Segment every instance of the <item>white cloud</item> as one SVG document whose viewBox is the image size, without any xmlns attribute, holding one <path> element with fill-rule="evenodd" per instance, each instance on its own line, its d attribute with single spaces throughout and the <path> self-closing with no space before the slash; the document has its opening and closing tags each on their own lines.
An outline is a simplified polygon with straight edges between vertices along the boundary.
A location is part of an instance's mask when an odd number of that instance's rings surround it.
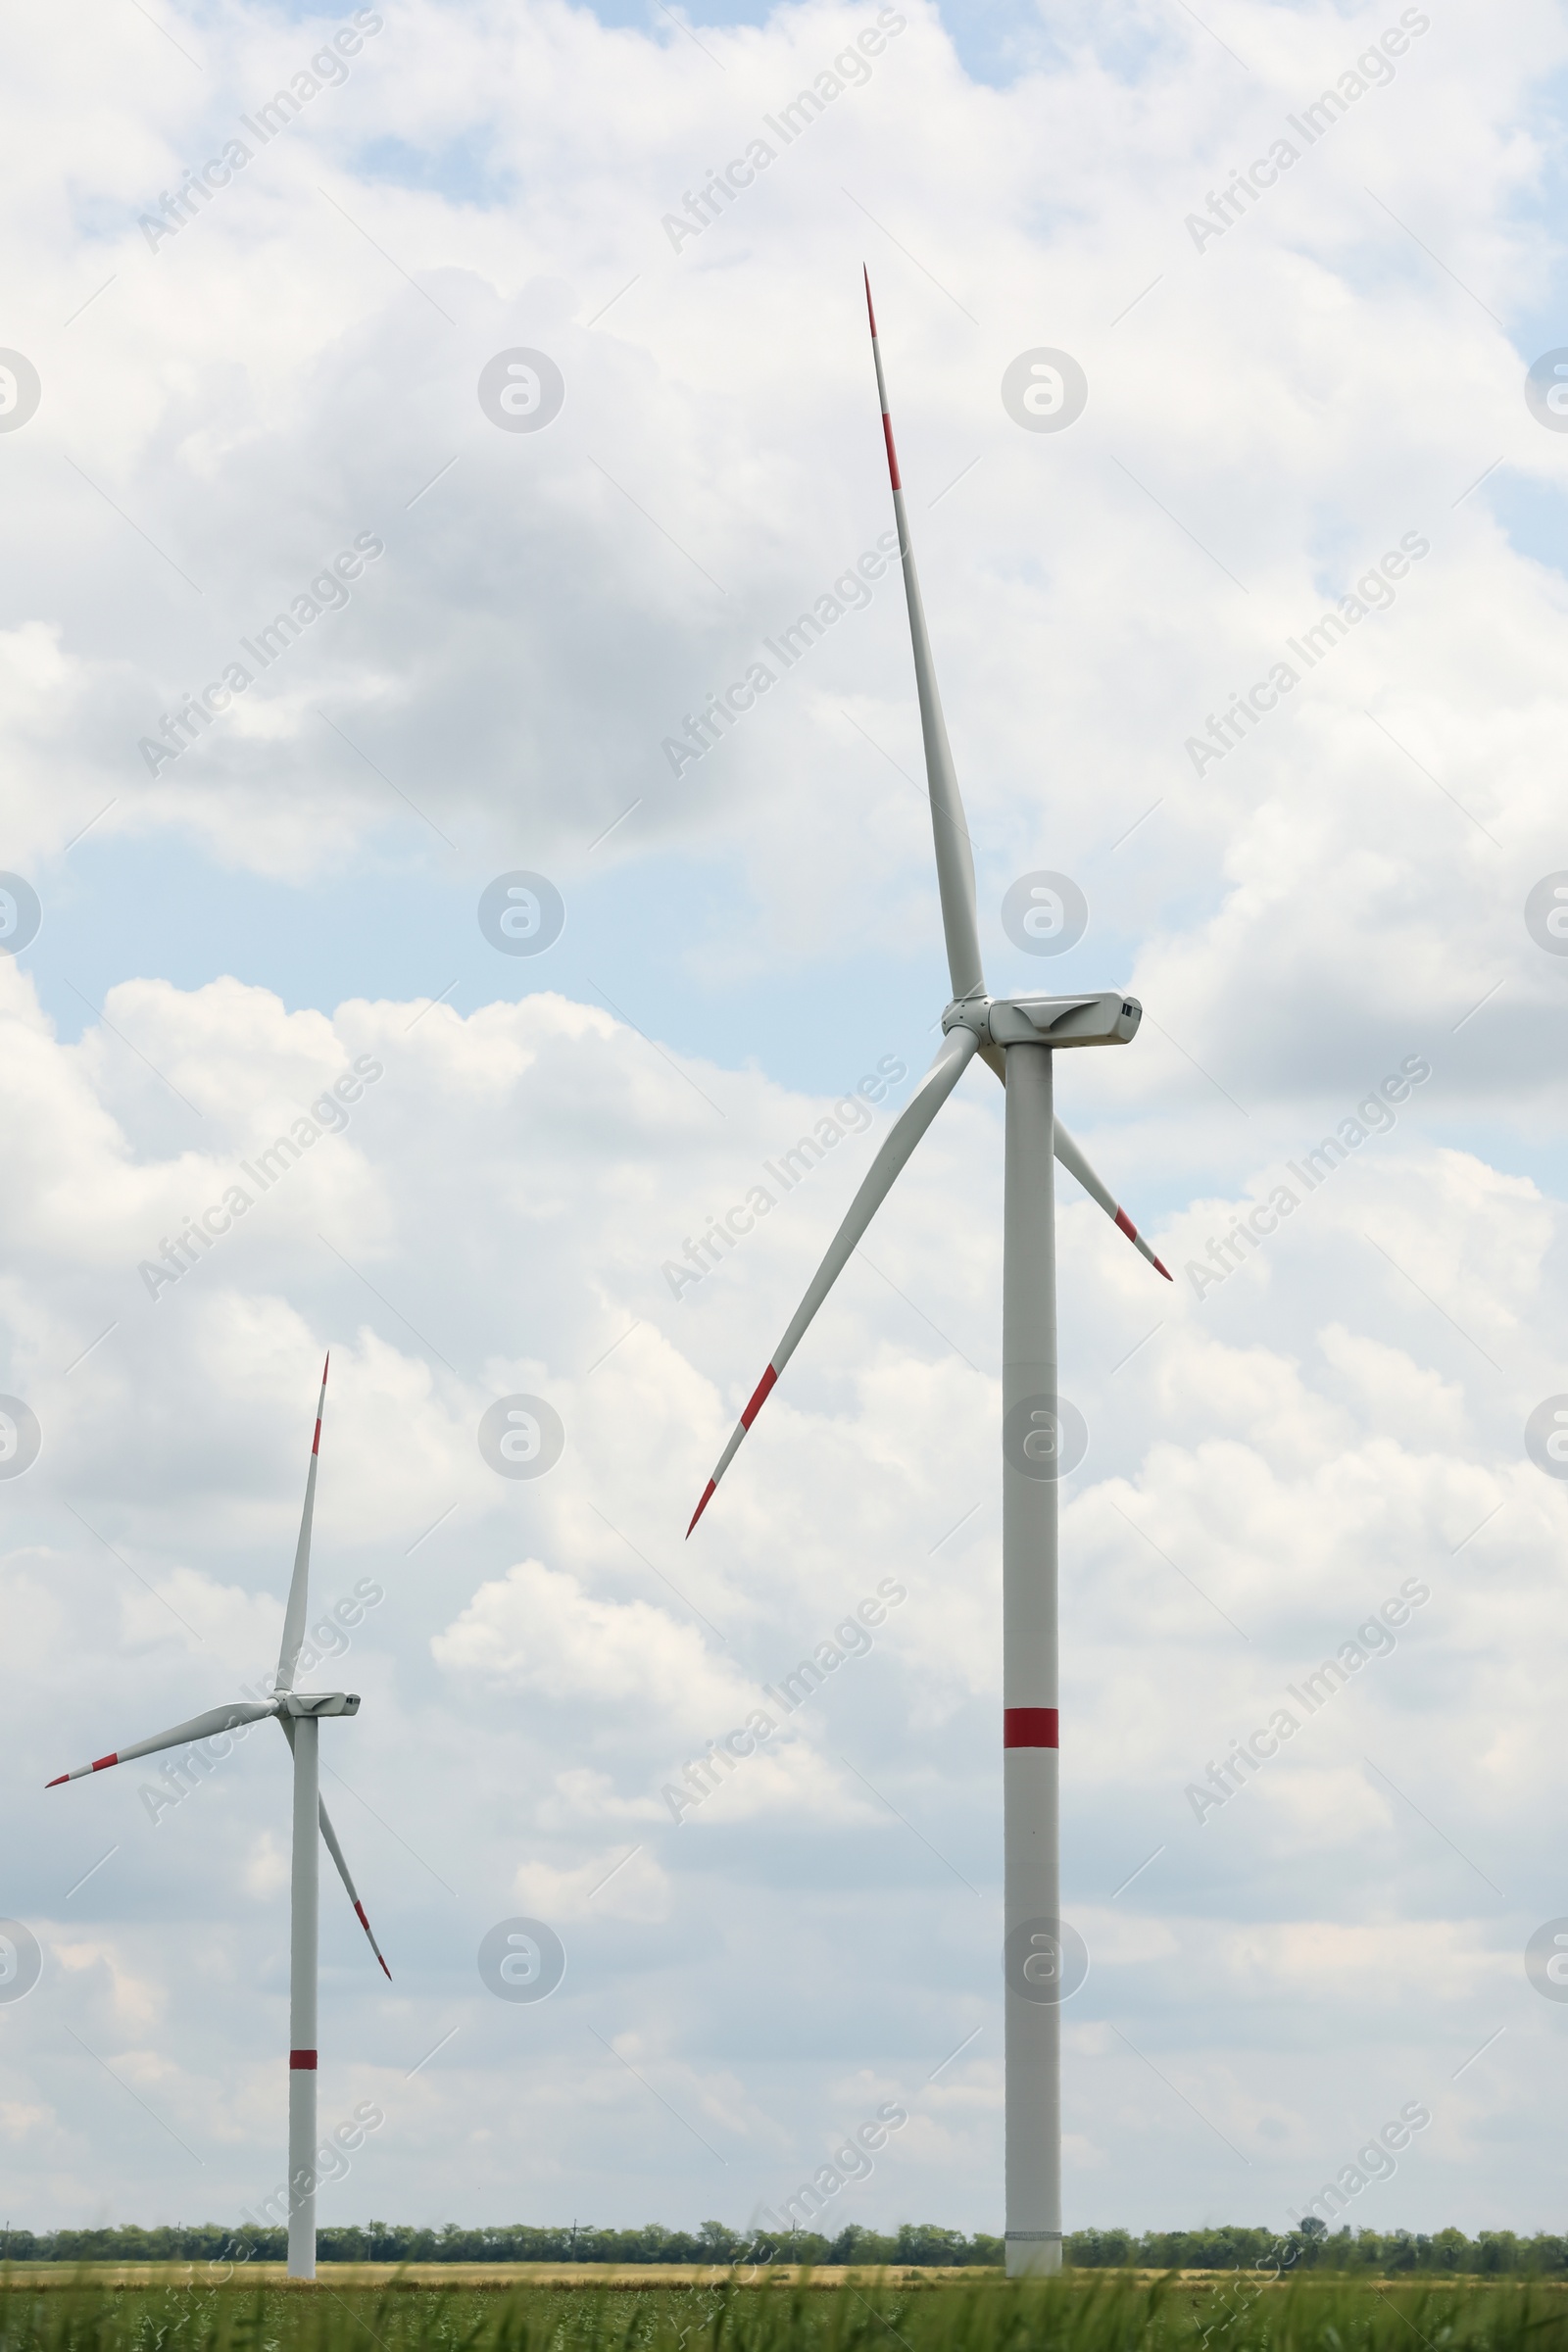
<svg viewBox="0 0 1568 2352">
<path fill-rule="evenodd" d="M 642 1602 L 617 1603 L 591 1598 L 571 1575 L 529 1561 L 512 1567 L 503 1581 L 484 1584 L 457 1621 L 431 1642 L 436 1660 L 451 1677 L 476 1676 L 507 1690 L 616 1710 L 634 1702 L 640 1714 L 670 1718 L 693 1732 L 704 1724 L 744 1715 L 753 1696 L 740 1682 L 713 1666 L 695 1628 L 675 1624 L 663 1611 Z"/>
<path fill-rule="evenodd" d="M 514 1885 L 516 1898 L 555 1922 L 590 1917 L 589 1904 L 597 1899 L 601 1906 L 598 1916 L 658 1922 L 670 1916 L 672 1892 L 668 1875 L 653 1857 L 637 1847 L 616 1853 L 611 1848 L 571 1869 L 558 1869 L 545 1862 L 520 1864 Z"/>
</svg>

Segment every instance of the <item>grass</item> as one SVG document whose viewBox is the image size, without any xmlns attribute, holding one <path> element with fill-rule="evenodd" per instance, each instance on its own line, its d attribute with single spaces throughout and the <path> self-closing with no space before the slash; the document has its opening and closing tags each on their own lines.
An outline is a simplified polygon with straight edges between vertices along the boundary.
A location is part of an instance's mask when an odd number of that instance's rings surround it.
<svg viewBox="0 0 1568 2352">
<path fill-rule="evenodd" d="M 238 2270 L 226 2281 L 200 2263 L 158 2275 L 41 2274 L 18 2266 L 0 2275 L 0 2352 L 1568 2352 L 1568 2287 L 1516 2280 L 1401 2283 L 1308 2275 L 1274 2284 L 1245 2274 L 1147 2278 L 1125 2273 L 1081 2273 L 1040 2285 L 1011 2285 L 996 2277 L 837 2275 L 832 2292 L 822 2275 L 772 2278 L 754 2292 L 743 2275 L 641 2281 L 635 2289 L 604 2279 L 568 2285 L 495 2274 L 489 2282 L 452 2276 L 453 2265 L 373 2280 L 347 2269 L 304 2289 Z"/>
</svg>

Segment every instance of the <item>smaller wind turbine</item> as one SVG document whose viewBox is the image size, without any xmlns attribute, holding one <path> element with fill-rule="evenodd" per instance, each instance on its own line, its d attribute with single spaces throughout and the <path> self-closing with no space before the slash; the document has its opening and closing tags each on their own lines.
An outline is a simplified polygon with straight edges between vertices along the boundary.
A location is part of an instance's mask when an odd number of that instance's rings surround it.
<svg viewBox="0 0 1568 2352">
<path fill-rule="evenodd" d="M 161 1734 L 110 1753 L 47 1783 L 50 1788 L 166 1749 L 180 1746 L 273 1716 L 279 1723 L 293 1757 L 292 1852 L 290 1923 L 290 1996 L 288 2218 L 288 2276 L 308 2279 L 316 2276 L 317 2046 L 318 1949 L 318 1825 L 383 1973 L 390 1977 L 319 1792 L 318 1725 L 320 1718 L 357 1715 L 361 1696 L 348 1692 L 297 1693 L 293 1685 L 306 1629 L 311 1541 L 329 1354 L 323 1370 L 300 1530 L 272 1699 L 235 1702 L 209 1711 Z"/>
</svg>

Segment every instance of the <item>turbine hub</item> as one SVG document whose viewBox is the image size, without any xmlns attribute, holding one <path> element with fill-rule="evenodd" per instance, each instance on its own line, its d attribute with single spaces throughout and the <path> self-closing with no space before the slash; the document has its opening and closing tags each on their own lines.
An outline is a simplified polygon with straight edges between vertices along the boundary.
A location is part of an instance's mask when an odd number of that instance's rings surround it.
<svg viewBox="0 0 1568 2352">
<path fill-rule="evenodd" d="M 959 1027 L 971 1029 L 981 1045 L 1043 1044 L 1060 1048 L 1121 1045 L 1132 1041 L 1140 1024 L 1143 1010 L 1139 1001 L 1116 992 L 1054 997 L 1033 996 L 1000 1000 L 982 996 L 950 1003 L 941 1019 L 945 1035 Z"/>
</svg>

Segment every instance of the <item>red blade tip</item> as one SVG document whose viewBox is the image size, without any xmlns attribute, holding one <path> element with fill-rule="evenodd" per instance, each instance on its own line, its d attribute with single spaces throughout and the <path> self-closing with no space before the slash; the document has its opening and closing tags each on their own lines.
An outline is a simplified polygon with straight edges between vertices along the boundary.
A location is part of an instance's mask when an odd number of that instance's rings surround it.
<svg viewBox="0 0 1568 2352">
<path fill-rule="evenodd" d="M 741 1426 L 749 1431 L 762 1405 L 776 1384 L 777 1374 L 770 1362 L 741 1416 Z"/>
<path fill-rule="evenodd" d="M 710 1480 L 688 1526 L 687 1535 L 688 1540 L 716 1490 L 716 1481 Z"/>
<path fill-rule="evenodd" d="M 868 270 L 862 264 L 862 273 L 864 280 L 871 338 L 876 339 L 877 332 L 868 274 Z"/>
<path fill-rule="evenodd" d="M 376 1956 L 388 1981 L 391 1982 L 391 1976 L 390 1971 L 381 1955 L 378 1952 Z"/>
<path fill-rule="evenodd" d="M 329 1349 L 323 1363 L 322 1383 L 323 1389 L 326 1384 L 330 1358 Z"/>
<path fill-rule="evenodd" d="M 1173 1281 L 1173 1278 L 1160 1260 L 1155 1255 L 1153 1262 L 1157 1271 L 1168 1281 Z"/>
<path fill-rule="evenodd" d="M 64 1785 L 68 1782 L 70 1777 L 69 1773 L 59 1776 L 45 1784 L 47 1788 Z"/>
</svg>

